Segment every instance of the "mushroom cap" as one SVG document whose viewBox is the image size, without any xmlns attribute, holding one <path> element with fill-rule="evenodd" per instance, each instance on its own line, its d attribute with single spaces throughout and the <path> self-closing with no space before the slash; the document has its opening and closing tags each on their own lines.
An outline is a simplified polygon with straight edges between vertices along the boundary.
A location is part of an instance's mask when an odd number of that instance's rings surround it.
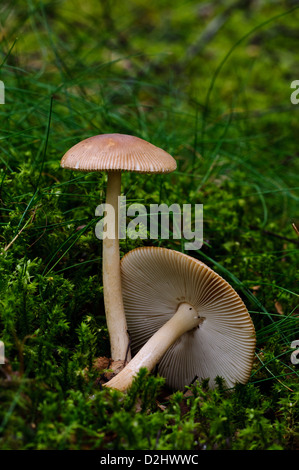
<svg viewBox="0 0 299 470">
<path fill-rule="evenodd" d="M 129 171 L 143 173 L 167 173 L 176 170 L 176 162 L 174 158 L 165 151 L 142 139 L 134 136 L 115 133 L 117 134 L 103 134 L 90 137 L 78 143 L 72 147 L 66 152 L 61 161 L 61 166 L 64 168 L 83 171 Z"/>
<path fill-rule="evenodd" d="M 222 377 L 228 387 L 232 387 L 237 383 L 246 383 L 251 373 L 255 347 L 255 330 L 249 314 L 242 300 L 228 282 L 203 263 L 187 255 L 170 249 L 154 247 L 141 247 L 131 251 L 123 257 L 121 264 L 123 297 L 128 329 L 131 341 L 131 349 L 134 356 L 153 334 L 175 314 L 180 303 L 186 302 L 192 305 L 203 319 L 199 327 L 185 333 L 166 351 L 158 365 L 158 373 L 166 379 L 166 384 L 172 389 L 182 389 L 190 384 L 195 380 L 210 379 L 209 386 L 214 389 L 216 376 Z"/>
</svg>

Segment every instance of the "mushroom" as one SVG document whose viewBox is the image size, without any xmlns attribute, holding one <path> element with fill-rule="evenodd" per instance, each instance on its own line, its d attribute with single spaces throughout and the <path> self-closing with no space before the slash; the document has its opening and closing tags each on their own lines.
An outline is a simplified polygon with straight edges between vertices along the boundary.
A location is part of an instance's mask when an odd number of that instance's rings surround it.
<svg viewBox="0 0 299 470">
<path fill-rule="evenodd" d="M 251 373 L 255 347 L 255 330 L 249 314 L 242 300 L 229 283 L 202 262 L 186 254 L 165 248 L 151 247 L 141 247 L 131 251 L 122 258 L 121 267 L 123 296 L 128 328 L 130 335 L 133 358 L 119 374 L 105 384 L 105 386 L 125 391 L 141 368 L 147 368 L 149 372 L 157 365 L 157 372 L 166 379 L 166 384 L 173 389 L 182 389 L 196 380 L 210 379 L 210 387 L 214 389 L 216 377 L 221 377 L 225 380 L 227 387 L 232 387 L 237 383 L 246 383 Z"/>
<path fill-rule="evenodd" d="M 135 136 L 120 134 L 103 134 L 90 137 L 78 143 L 68 150 L 61 160 L 61 167 L 69 169 L 83 171 L 106 171 L 108 175 L 106 195 L 106 204 L 110 204 L 114 208 L 112 221 L 112 212 L 107 211 L 107 227 L 115 227 L 114 237 L 107 237 L 103 239 L 103 282 L 105 311 L 108 331 L 110 337 L 111 357 L 113 361 L 123 361 L 130 358 L 129 341 L 121 291 L 120 261 L 118 231 L 118 197 L 121 193 L 121 171 L 129 171 L 143 173 L 167 173 L 176 170 L 176 162 L 173 157 L 163 150 L 144 140 Z"/>
</svg>

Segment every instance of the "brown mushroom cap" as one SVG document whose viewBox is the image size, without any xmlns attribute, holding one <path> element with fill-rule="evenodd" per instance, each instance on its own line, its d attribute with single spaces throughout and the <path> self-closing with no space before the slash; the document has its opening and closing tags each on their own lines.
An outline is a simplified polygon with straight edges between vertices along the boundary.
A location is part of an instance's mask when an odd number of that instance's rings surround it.
<svg viewBox="0 0 299 470">
<path fill-rule="evenodd" d="M 167 173 L 176 170 L 176 162 L 174 158 L 165 151 L 142 139 L 134 136 L 114 133 L 116 134 L 103 134 L 90 137 L 78 143 L 68 150 L 61 160 L 61 166 L 65 168 L 83 171 L 129 171 L 143 173 Z"/>
<path fill-rule="evenodd" d="M 166 382 L 171 388 L 182 389 L 196 378 L 200 380 L 209 378 L 211 387 L 215 387 L 215 378 L 219 376 L 224 378 L 227 386 L 232 387 L 236 383 L 246 383 L 251 373 L 255 347 L 255 330 L 249 314 L 242 300 L 232 287 L 224 279 L 203 263 L 185 254 L 164 248 L 150 247 L 141 247 L 133 250 L 124 256 L 121 263 L 122 283 L 124 306 L 131 343 L 131 348 L 133 355 L 176 313 L 179 305 L 185 302 L 193 306 L 202 320 L 199 326 L 183 334 L 164 354 L 158 365 L 158 373 L 166 378 Z"/>
</svg>

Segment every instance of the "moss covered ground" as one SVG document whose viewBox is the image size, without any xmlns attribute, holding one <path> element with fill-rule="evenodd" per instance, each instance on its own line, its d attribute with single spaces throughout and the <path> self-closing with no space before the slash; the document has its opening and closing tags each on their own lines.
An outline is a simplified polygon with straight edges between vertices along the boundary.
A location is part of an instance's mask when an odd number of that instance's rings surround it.
<svg viewBox="0 0 299 470">
<path fill-rule="evenodd" d="M 298 38 L 299 11 L 297 1 L 162 1 L 56 0 L 2 0 L 0 8 L 0 79 L 5 87 L 5 103 L 0 104 L 0 244 L 0 340 L 4 342 L 6 363 L 0 367 L 0 449 L 5 450 L 299 450 L 299 368 L 291 359 L 293 341 L 299 340 L 298 297 L 298 173 L 299 94 L 290 84 L 299 79 Z M 195 383 L 183 391 L 169 390 L 161 377 L 142 371 L 127 394 L 101 388 L 102 371 L 94 367 L 95 359 L 111 354 L 104 310 L 101 271 L 101 242 L 95 237 L 95 208 L 104 201 L 106 185 L 105 174 L 71 172 L 60 168 L 60 160 L 69 147 L 91 135 L 113 132 L 136 135 L 166 150 L 177 160 L 178 170 L 168 175 L 123 174 L 123 191 L 128 203 L 204 204 L 204 246 L 191 254 L 225 278 L 244 300 L 255 326 L 257 337 L 254 365 L 248 383 L 227 391 L 220 377 L 216 390 L 210 390 L 208 382 Z M 121 256 L 136 246 L 148 244 L 184 251 L 184 244 L 176 239 L 121 240 Z"/>
</svg>

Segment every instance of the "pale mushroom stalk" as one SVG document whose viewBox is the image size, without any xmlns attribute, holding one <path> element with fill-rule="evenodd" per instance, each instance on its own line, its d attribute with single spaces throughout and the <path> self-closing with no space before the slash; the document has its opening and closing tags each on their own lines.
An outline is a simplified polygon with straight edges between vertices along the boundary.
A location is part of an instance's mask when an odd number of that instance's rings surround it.
<svg viewBox="0 0 299 470">
<path fill-rule="evenodd" d="M 117 389 L 121 391 L 127 390 L 131 385 L 134 378 L 141 368 L 145 368 L 150 372 L 160 360 L 170 346 L 174 344 L 177 339 L 185 333 L 199 326 L 204 319 L 199 316 L 195 308 L 191 305 L 187 303 L 181 303 L 175 314 L 150 338 L 134 357 L 125 367 L 125 368 L 112 379 L 104 385 L 107 387 Z"/>
<path fill-rule="evenodd" d="M 106 204 L 111 205 L 115 211 L 107 211 L 106 221 L 108 227 L 114 227 L 114 232 L 112 237 L 104 237 L 103 242 L 103 282 L 104 300 L 107 326 L 110 338 L 111 356 L 112 360 L 130 360 L 129 339 L 123 303 L 121 285 L 120 260 L 118 230 L 118 197 L 121 193 L 121 171 L 109 171 L 108 176 L 106 195 Z"/>
</svg>

